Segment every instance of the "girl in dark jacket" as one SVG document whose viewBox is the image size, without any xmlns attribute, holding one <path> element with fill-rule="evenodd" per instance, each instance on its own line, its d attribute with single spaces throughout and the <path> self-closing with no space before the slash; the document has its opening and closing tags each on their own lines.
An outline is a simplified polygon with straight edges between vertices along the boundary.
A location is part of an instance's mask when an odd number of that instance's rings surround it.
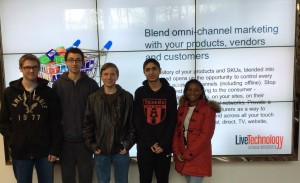
<svg viewBox="0 0 300 183">
<path fill-rule="evenodd" d="M 187 183 L 201 183 L 204 176 L 212 176 L 212 155 L 211 140 L 213 136 L 215 125 L 216 112 L 220 112 L 220 105 L 214 101 L 208 101 L 202 84 L 198 80 L 192 79 L 186 83 L 184 90 L 184 95 L 180 98 L 177 116 L 177 123 L 173 139 L 173 147 L 175 166 L 176 171 L 186 177 Z"/>
</svg>

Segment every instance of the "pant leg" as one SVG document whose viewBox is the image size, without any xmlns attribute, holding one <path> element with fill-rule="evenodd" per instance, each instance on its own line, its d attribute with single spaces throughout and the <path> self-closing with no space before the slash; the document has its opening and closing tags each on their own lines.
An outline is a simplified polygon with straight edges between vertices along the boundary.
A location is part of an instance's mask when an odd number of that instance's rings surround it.
<svg viewBox="0 0 300 183">
<path fill-rule="evenodd" d="M 112 162 L 111 156 L 106 156 L 108 155 L 99 154 L 101 155 L 95 155 L 94 157 L 94 161 L 96 169 L 96 173 L 98 181 L 98 183 L 110 183 L 110 178 L 111 164 L 111 160 Z"/>
<path fill-rule="evenodd" d="M 185 175 L 185 176 L 187 183 L 202 183 L 204 177 L 197 176 L 193 176 Z"/>
<path fill-rule="evenodd" d="M 128 183 L 128 175 L 130 163 L 130 160 L 129 153 L 125 153 L 127 154 L 116 154 L 112 155 L 112 159 L 114 167 L 114 173 L 115 183 Z"/>
<path fill-rule="evenodd" d="M 152 149 L 148 149 L 138 146 L 137 147 L 137 159 L 138 163 L 139 175 L 140 183 L 151 183 L 152 181 L 153 172 L 154 170 L 155 160 L 153 156 L 155 154 L 150 150 Z"/>
<path fill-rule="evenodd" d="M 20 160 L 14 159 L 12 160 L 13 164 L 13 168 L 15 176 L 17 180 L 17 183 L 32 183 L 32 176 L 33 172 L 34 162 L 33 160 Z"/>
<path fill-rule="evenodd" d="M 38 180 L 39 183 L 53 183 L 54 179 L 54 173 L 53 171 L 54 165 L 53 163 L 48 161 L 48 157 L 46 157 L 44 158 L 36 159 L 35 162 L 35 166 L 37 174 Z"/>
<path fill-rule="evenodd" d="M 169 179 L 169 175 L 171 163 L 171 156 L 167 155 L 163 153 L 161 154 L 156 154 L 155 162 L 155 166 L 154 171 L 156 176 L 157 182 L 158 183 L 168 183 Z"/>
<path fill-rule="evenodd" d="M 62 153 L 60 159 L 61 170 L 62 182 L 65 183 L 76 183 L 76 179 L 75 181 L 76 175 L 75 171 L 76 167 L 75 151 L 75 147 L 74 143 L 64 142 L 63 145 Z"/>
<path fill-rule="evenodd" d="M 79 183 L 92 183 L 93 177 L 93 155 L 90 151 L 85 145 L 84 143 L 78 143 L 76 146 L 76 155 L 78 170 Z"/>
</svg>

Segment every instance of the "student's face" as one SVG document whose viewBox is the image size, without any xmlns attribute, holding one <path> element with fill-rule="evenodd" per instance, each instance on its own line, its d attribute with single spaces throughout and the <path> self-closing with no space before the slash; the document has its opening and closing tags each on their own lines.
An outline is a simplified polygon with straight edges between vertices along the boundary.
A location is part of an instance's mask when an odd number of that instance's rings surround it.
<svg viewBox="0 0 300 183">
<path fill-rule="evenodd" d="M 30 81 L 35 82 L 37 80 L 38 74 L 40 68 L 37 62 L 37 61 L 26 60 L 23 64 L 21 68 L 20 66 L 20 72 L 22 72 L 23 76 L 24 79 Z"/>
<path fill-rule="evenodd" d="M 110 67 L 105 70 L 103 70 L 101 75 L 101 79 L 106 87 L 113 87 L 118 79 L 118 74 L 117 76 L 116 68 Z"/>
<path fill-rule="evenodd" d="M 186 93 L 188 99 L 190 104 L 195 105 L 196 105 L 201 98 L 203 92 L 198 84 L 194 83 L 192 83 L 188 85 Z"/>
<path fill-rule="evenodd" d="M 145 73 L 146 79 L 150 82 L 154 82 L 159 80 L 159 74 L 160 76 L 161 69 L 158 68 L 158 66 L 151 62 L 147 64 L 144 69 L 144 75 Z"/>
<path fill-rule="evenodd" d="M 66 65 L 68 66 L 70 74 L 71 73 L 76 74 L 80 73 L 81 66 L 83 65 L 83 59 L 79 53 L 69 53 L 66 61 Z"/>
</svg>

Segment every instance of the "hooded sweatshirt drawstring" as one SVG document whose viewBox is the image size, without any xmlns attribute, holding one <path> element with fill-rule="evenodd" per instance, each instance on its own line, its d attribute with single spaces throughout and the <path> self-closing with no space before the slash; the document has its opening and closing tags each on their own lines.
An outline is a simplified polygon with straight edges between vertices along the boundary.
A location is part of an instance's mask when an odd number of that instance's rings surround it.
<svg viewBox="0 0 300 183">
<path fill-rule="evenodd" d="M 35 95 L 36 90 L 34 88 L 33 93 L 34 91 L 33 98 L 35 98 L 36 93 Z"/>
</svg>

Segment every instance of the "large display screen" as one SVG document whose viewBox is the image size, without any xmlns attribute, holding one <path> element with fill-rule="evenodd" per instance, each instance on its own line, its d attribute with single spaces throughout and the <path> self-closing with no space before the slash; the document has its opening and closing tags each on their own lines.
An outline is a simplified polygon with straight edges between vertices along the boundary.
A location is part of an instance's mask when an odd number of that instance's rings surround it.
<svg viewBox="0 0 300 183">
<path fill-rule="evenodd" d="M 84 50 L 86 54 L 86 66 L 82 69 L 101 84 L 99 76 L 99 68 L 106 62 L 113 62 L 120 68 L 120 77 L 117 83 L 133 94 L 145 79 L 142 68 L 143 62 L 149 57 L 155 58 L 160 62 L 162 69 L 161 77 L 165 77 L 176 90 L 178 98 L 183 95 L 183 89 L 186 82 L 194 77 L 203 83 L 207 96 L 212 100 L 220 102 L 222 107 L 222 112 L 217 115 L 216 128 L 212 142 L 213 156 L 281 155 L 292 154 L 293 146 L 294 98 L 295 30 L 296 0 L 180 0 L 138 0 L 116 0 L 112 1 L 96 0 L 35 1 L 1 0 L 0 5 L 1 25 L 3 46 L 5 77 L 7 83 L 20 77 L 18 69 L 18 58 L 24 53 L 33 53 L 41 57 L 53 49 L 66 48 L 75 45 Z M 40 75 L 53 83 L 65 69 L 63 62 L 58 61 L 43 65 Z M 136 156 L 135 146 L 130 152 L 131 156 Z M 76 40 L 80 40 L 80 44 L 76 45 Z"/>
</svg>

